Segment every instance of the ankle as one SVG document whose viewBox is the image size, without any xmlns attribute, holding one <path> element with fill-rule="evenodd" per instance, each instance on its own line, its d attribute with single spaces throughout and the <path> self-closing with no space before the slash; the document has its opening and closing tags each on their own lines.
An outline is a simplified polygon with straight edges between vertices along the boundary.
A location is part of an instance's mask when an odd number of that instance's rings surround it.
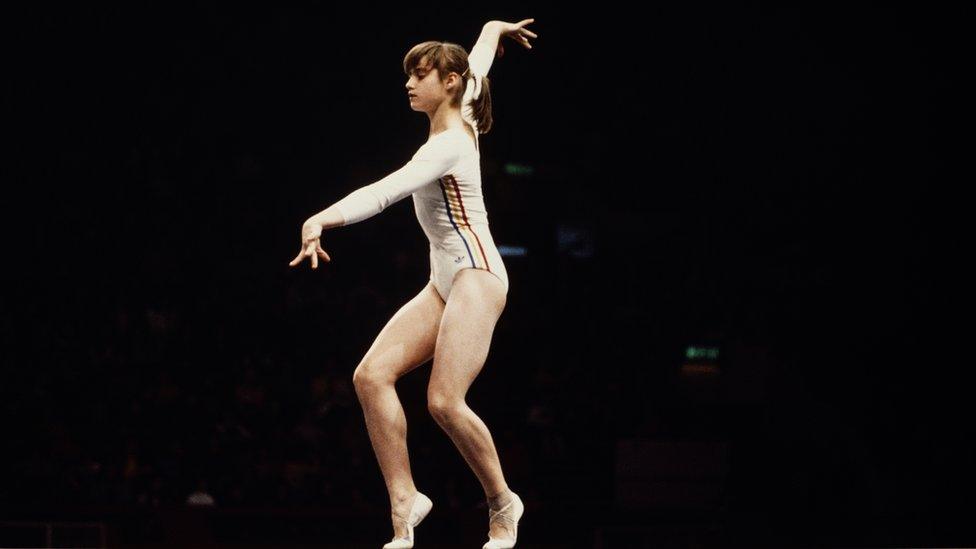
<svg viewBox="0 0 976 549">
<path fill-rule="evenodd" d="M 416 495 L 418 492 L 415 487 L 414 489 L 410 489 L 398 490 L 394 492 L 391 492 L 390 497 L 391 505 L 395 506 L 401 504 L 411 501 Z"/>
<path fill-rule="evenodd" d="M 492 508 L 497 509 L 507 504 L 512 498 L 513 492 L 506 486 L 504 489 L 494 494 L 487 497 L 488 505 Z"/>
</svg>

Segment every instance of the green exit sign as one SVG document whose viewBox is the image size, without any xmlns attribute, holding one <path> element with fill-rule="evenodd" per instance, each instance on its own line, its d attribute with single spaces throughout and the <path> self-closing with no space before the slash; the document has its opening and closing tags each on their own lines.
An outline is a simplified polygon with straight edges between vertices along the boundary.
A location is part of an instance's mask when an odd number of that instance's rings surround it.
<svg viewBox="0 0 976 549">
<path fill-rule="evenodd" d="M 701 359 L 705 359 L 716 360 L 719 355 L 719 348 L 709 347 L 688 346 L 686 350 L 686 358 L 690 360 Z"/>
<path fill-rule="evenodd" d="M 504 166 L 504 170 L 506 174 L 511 175 L 522 176 L 533 175 L 534 170 L 531 166 L 518 164 L 514 163 L 506 163 Z"/>
</svg>

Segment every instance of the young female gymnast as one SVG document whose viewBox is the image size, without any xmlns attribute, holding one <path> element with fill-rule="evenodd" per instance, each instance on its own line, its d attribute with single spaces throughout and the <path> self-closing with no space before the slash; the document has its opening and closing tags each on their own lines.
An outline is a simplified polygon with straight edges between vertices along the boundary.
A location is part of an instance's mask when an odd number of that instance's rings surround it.
<svg viewBox="0 0 976 549">
<path fill-rule="evenodd" d="M 403 60 L 410 107 L 427 114 L 431 123 L 428 139 L 405 166 L 372 184 L 358 189 L 308 220 L 302 225 L 302 249 L 288 265 L 297 266 L 308 256 L 315 270 L 319 260 L 332 261 L 320 244 L 322 230 L 358 222 L 379 213 L 392 204 L 412 194 L 416 216 L 430 243 L 430 280 L 420 293 L 397 311 L 382 330 L 357 367 L 352 378 L 364 411 L 366 426 L 391 498 L 394 538 L 383 549 L 413 548 L 415 528 L 432 509 L 432 501 L 414 486 L 407 452 L 405 415 L 394 388 L 397 379 L 434 358 L 426 400 L 431 414 L 452 440 L 483 486 L 489 506 L 489 539 L 483 549 L 513 548 L 516 543 L 518 522 L 525 510 L 520 497 L 507 486 L 489 429 L 465 402 L 465 394 L 486 361 L 493 330 L 506 302 L 509 278 L 491 235 L 481 188 L 479 134 L 487 133 L 492 124 L 488 71 L 496 54 L 504 55 L 501 37 L 509 37 L 530 50 L 529 38 L 538 36 L 525 27 L 535 19 L 525 19 L 517 23 L 488 21 L 469 56 L 459 44 L 429 40 L 412 47 Z"/>
</svg>

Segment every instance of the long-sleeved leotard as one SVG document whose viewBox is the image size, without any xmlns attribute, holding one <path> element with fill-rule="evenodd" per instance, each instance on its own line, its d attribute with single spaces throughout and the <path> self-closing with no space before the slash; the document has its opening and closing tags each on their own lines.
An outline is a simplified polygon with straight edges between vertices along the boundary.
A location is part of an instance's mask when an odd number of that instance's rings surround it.
<svg viewBox="0 0 976 549">
<path fill-rule="evenodd" d="M 475 140 L 461 127 L 437 133 L 421 146 L 406 165 L 378 181 L 352 192 L 334 205 L 345 219 L 344 225 L 356 223 L 379 213 L 396 202 L 412 194 L 417 218 L 430 243 L 431 279 L 443 300 L 447 301 L 455 274 L 463 268 L 483 269 L 495 274 L 502 282 L 507 292 L 509 283 L 505 266 L 491 236 L 482 191 L 477 124 L 472 115 L 471 101 L 480 94 L 481 80 L 490 66 L 493 54 L 485 45 L 479 43 L 472 50 L 469 60 L 472 76 L 468 79 L 462 101 L 461 117 L 474 129 Z"/>
</svg>

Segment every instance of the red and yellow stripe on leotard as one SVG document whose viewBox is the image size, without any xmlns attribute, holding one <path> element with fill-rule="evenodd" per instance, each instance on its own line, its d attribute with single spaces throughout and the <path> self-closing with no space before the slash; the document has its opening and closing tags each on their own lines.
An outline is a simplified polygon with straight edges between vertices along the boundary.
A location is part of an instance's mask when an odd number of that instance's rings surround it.
<svg viewBox="0 0 976 549">
<path fill-rule="evenodd" d="M 445 175 L 439 180 L 448 217 L 464 243 L 472 263 L 472 267 L 484 269 L 491 271 L 480 239 L 473 229 L 468 221 L 459 186 L 453 175 Z M 475 244 L 476 253 L 473 253 L 471 242 Z"/>
</svg>

